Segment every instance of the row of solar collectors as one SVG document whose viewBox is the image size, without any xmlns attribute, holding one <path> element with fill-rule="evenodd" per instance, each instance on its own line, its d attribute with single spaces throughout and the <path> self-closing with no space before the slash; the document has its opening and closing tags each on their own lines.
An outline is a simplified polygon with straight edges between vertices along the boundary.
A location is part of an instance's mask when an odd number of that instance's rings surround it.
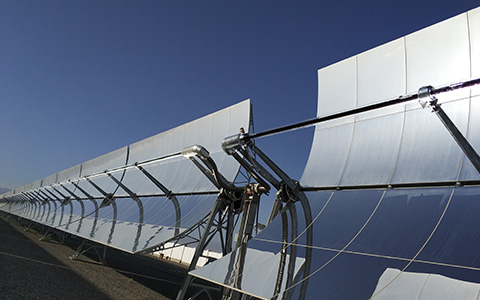
<svg viewBox="0 0 480 300">
<path fill-rule="evenodd" d="M 238 133 L 241 127 L 248 129 L 250 118 L 250 101 L 247 100 L 207 116 L 112 152 L 25 186 L 1 196 L 0 209 L 36 222 L 114 247 L 131 252 L 138 252 L 163 242 L 194 225 L 205 217 L 211 209 L 216 198 L 217 187 L 187 158 L 171 153 L 179 153 L 185 148 L 197 144 L 204 146 L 217 164 L 220 171 L 226 178 L 233 181 L 238 173 L 239 164 L 221 150 L 221 142 L 225 137 Z M 149 179 L 146 173 L 154 177 L 154 181 Z M 137 168 L 136 163 L 144 170 Z"/>
<path fill-rule="evenodd" d="M 29 220 L 116 248 L 132 253 L 149 249 L 170 239 L 194 225 L 208 214 L 216 199 L 216 195 L 192 195 L 190 196 L 178 196 L 179 206 L 178 208 L 181 212 L 181 218 L 177 219 L 177 211 L 171 200 L 163 196 L 147 197 L 140 197 L 134 201 L 130 198 L 117 199 L 108 206 L 101 207 L 102 199 L 80 200 L 72 200 L 65 204 L 58 201 L 33 202 L 11 202 L 0 204 L 0 209 Z"/>
<path fill-rule="evenodd" d="M 480 176 L 436 115 L 415 102 L 327 122 L 317 125 L 311 151 L 301 182 L 312 208 L 313 222 L 309 224 L 297 217 L 299 238 L 291 238 L 286 250 L 289 255 L 297 251 L 295 259 L 281 260 L 285 231 L 281 219 L 277 219 L 249 243 L 243 273 L 234 267 L 238 255 L 237 251 L 190 274 L 265 299 L 299 298 L 302 284 L 307 286 L 305 299 L 451 299 L 477 299 L 480 292 L 480 251 L 479 218 Z M 416 92 L 420 87 L 428 85 L 439 86 L 480 77 L 480 8 L 468 12 L 325 68 L 319 70 L 318 117 Z M 442 108 L 475 148 L 480 150 L 480 91 L 477 87 L 438 95 Z M 287 283 L 287 263 L 295 265 L 292 283 Z M 307 245 L 306 228 L 313 228 L 313 244 Z M 305 251 L 308 247 L 313 251 L 311 261 L 307 261 Z M 303 272 L 307 263 L 312 267 L 305 278 Z M 301 215 L 302 207 L 297 203 L 297 213 Z M 460 181 L 471 186 L 455 184 Z"/>
</svg>

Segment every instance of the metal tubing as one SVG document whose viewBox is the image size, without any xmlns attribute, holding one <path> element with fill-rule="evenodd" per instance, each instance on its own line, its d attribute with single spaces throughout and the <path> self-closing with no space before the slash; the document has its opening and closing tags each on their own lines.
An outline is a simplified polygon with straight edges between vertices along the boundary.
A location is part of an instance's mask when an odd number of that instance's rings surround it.
<svg viewBox="0 0 480 300">
<path fill-rule="evenodd" d="M 54 198 L 53 200 L 57 200 L 60 201 L 61 199 L 59 198 L 53 193 L 49 190 L 47 189 L 45 189 L 47 193 L 48 192 L 51 196 L 52 194 L 53 199 Z M 50 200 L 50 199 L 51 198 L 47 199 Z"/>
<path fill-rule="evenodd" d="M 181 210 L 178 199 L 177 199 L 175 195 L 172 194 L 172 191 L 167 188 L 152 175 L 142 167 L 141 166 L 137 166 L 138 169 L 151 181 L 163 192 L 164 192 L 166 197 L 173 203 L 176 215 L 175 231 L 175 235 L 178 235 L 181 224 Z"/>
<path fill-rule="evenodd" d="M 69 226 L 71 223 L 73 216 L 73 206 L 72 202 L 67 203 L 69 204 L 70 208 L 70 213 L 68 223 L 66 224 L 66 228 L 68 231 Z M 61 225 L 63 224 L 58 224 Z"/>
<path fill-rule="evenodd" d="M 296 185 L 295 184 L 293 180 L 280 168 L 262 151 L 252 143 L 249 146 L 268 166 L 273 172 L 279 176 L 282 181 L 286 183 L 291 190 L 295 190 Z M 277 189 L 279 188 L 278 186 Z"/>
<path fill-rule="evenodd" d="M 124 190 L 137 204 L 139 212 L 139 218 L 137 232 L 136 237 L 134 243 L 133 252 L 135 252 L 138 246 L 141 234 L 144 221 L 144 213 L 143 204 L 140 198 L 127 187 L 117 179 L 109 173 L 106 173 L 114 182 L 118 184 L 118 186 Z"/>
<path fill-rule="evenodd" d="M 56 215 L 57 215 L 56 210 L 57 212 L 57 206 L 56 201 L 51 201 L 53 204 L 54 208 L 53 212 L 54 210 L 53 216 L 51 220 L 52 225 L 55 221 Z"/>
<path fill-rule="evenodd" d="M 189 160 L 193 162 L 197 167 L 209 180 L 211 182 L 219 189 L 221 188 L 221 187 L 215 178 L 211 173 L 211 170 L 209 170 L 203 166 L 200 162 L 195 159 L 195 157 L 190 157 Z"/>
<path fill-rule="evenodd" d="M 61 209 L 61 212 L 60 219 L 58 223 L 58 224 L 62 224 L 63 219 L 64 215 L 64 205 L 62 204 L 60 205 Z"/>
<path fill-rule="evenodd" d="M 282 246 L 279 267 L 277 275 L 277 279 L 274 290 L 274 295 L 271 300 L 275 300 L 278 298 L 278 294 L 280 293 L 284 275 L 284 271 L 286 263 L 287 250 L 288 238 L 288 219 L 285 211 L 281 214 L 282 226 Z M 281 202 L 279 201 L 279 202 L 281 206 Z"/>
<path fill-rule="evenodd" d="M 86 179 L 87 181 L 88 182 L 96 189 L 104 196 L 106 197 L 108 194 L 101 188 L 87 177 L 85 177 L 85 181 Z"/>
<path fill-rule="evenodd" d="M 220 210 L 223 203 L 221 197 L 218 197 L 213 208 L 211 212 L 207 223 L 205 226 L 203 233 L 199 242 L 193 258 L 190 264 L 188 271 L 195 270 L 198 260 L 204 249 L 206 241 L 213 223 L 216 215 Z M 187 274 L 187 276 L 182 286 L 177 295 L 176 300 L 183 300 L 186 294 L 188 287 L 193 279 L 191 275 Z"/>
<path fill-rule="evenodd" d="M 22 200 L 20 201 L 31 201 L 29 202 L 36 200 L 36 197 L 32 195 L 28 192 L 22 192 L 20 195 L 20 196 Z"/>
<path fill-rule="evenodd" d="M 68 197 L 66 196 L 62 193 L 56 188 L 53 186 L 51 186 L 52 188 L 53 189 L 62 196 L 62 198 L 66 199 Z"/>
<path fill-rule="evenodd" d="M 264 178 L 270 182 L 277 190 L 280 189 L 280 182 L 273 176 L 259 163 L 254 159 L 251 156 L 246 150 L 240 149 L 239 151 L 244 157 L 247 161 L 251 163 L 253 168 Z M 256 146 L 252 145 L 251 147 L 253 148 Z M 268 166 L 268 161 L 267 164 Z"/>
<path fill-rule="evenodd" d="M 77 200 L 81 199 L 74 193 L 72 191 L 62 184 L 59 185 L 64 189 L 72 196 Z"/>
<path fill-rule="evenodd" d="M 234 284 L 234 288 L 241 290 L 242 286 L 243 273 L 247 249 L 247 242 L 251 239 L 252 235 L 256 213 L 258 206 L 260 198 L 260 194 L 255 191 L 255 185 L 249 185 L 247 189 L 247 197 L 244 201 L 244 205 L 242 218 L 238 233 L 236 245 L 237 256 L 235 266 Z M 231 293 L 231 299 L 239 299 L 239 293 L 235 291 Z"/>
<path fill-rule="evenodd" d="M 311 209 L 308 199 L 303 192 L 300 191 L 298 195 L 304 212 L 305 223 L 307 228 L 306 235 L 305 259 L 304 268 L 304 274 L 299 296 L 300 300 L 306 299 L 305 298 L 309 280 L 312 258 L 313 234 L 313 220 L 312 216 Z"/>
<path fill-rule="evenodd" d="M 231 155 L 239 162 L 241 166 L 245 168 L 259 184 L 263 186 L 268 190 L 270 190 L 270 187 L 267 182 L 256 173 L 254 169 L 244 161 L 237 152 L 232 152 Z"/>
<path fill-rule="evenodd" d="M 77 229 L 77 233 L 79 233 L 81 228 L 82 222 L 84 218 L 85 214 L 85 206 L 83 202 L 84 201 L 79 201 L 79 202 L 81 209 L 81 216 Z M 95 200 L 92 200 L 92 201 L 96 203 Z M 95 227 L 95 223 L 94 226 L 92 227 Z"/>
<path fill-rule="evenodd" d="M 109 177 L 120 187 L 132 198 L 137 198 L 136 194 L 127 187 L 117 179 L 109 173 L 106 173 L 108 176 Z"/>
<path fill-rule="evenodd" d="M 43 205 L 45 202 L 40 203 L 39 201 L 39 203 L 36 210 L 37 210 L 36 215 L 34 215 L 34 219 L 38 219 L 40 216 L 42 209 L 45 210 L 45 206 Z"/>
<path fill-rule="evenodd" d="M 29 195 L 35 199 L 35 200 L 40 201 L 45 201 L 47 199 L 44 193 L 40 190 L 35 190 L 37 191 L 33 191 L 32 194 Z"/>
<path fill-rule="evenodd" d="M 221 187 L 227 190 L 232 191 L 243 191 L 243 187 L 237 187 L 232 183 L 227 180 L 219 171 L 217 166 L 213 159 L 210 157 L 205 161 L 211 166 L 213 173 L 213 175 L 215 179 Z"/>
<path fill-rule="evenodd" d="M 437 103 L 433 108 L 435 113 L 459 146 L 480 175 L 480 157 L 465 137 L 451 120 L 442 108 Z"/>
<path fill-rule="evenodd" d="M 44 207 L 48 206 L 48 209 L 47 214 L 45 220 L 45 221 L 49 221 L 48 220 L 50 214 L 51 208 L 51 204 L 49 204 L 53 201 L 46 201 L 46 205 L 44 205 Z M 44 212 L 42 215 L 41 220 L 43 220 L 43 218 L 45 215 L 45 209 Z"/>
<path fill-rule="evenodd" d="M 223 251 L 224 251 L 223 255 L 225 255 L 231 252 L 232 251 L 232 247 L 234 228 L 234 215 L 227 211 L 227 218 L 226 235 L 226 240 L 224 244 Z"/>
<path fill-rule="evenodd" d="M 319 117 L 296 123 L 272 129 L 257 133 L 253 133 L 244 137 L 247 139 L 251 139 L 268 136 L 284 132 L 298 129 L 311 126 L 320 123 L 336 119 L 370 111 L 418 99 L 418 94 L 408 94 L 383 102 L 369 105 L 348 110 L 341 112 Z M 472 80 L 458 83 L 437 88 L 432 90 L 432 95 L 436 95 L 439 94 L 480 84 L 480 78 Z"/>
<path fill-rule="evenodd" d="M 107 242 L 109 244 L 111 244 L 113 236 L 114 233 L 117 220 L 117 216 L 118 212 L 116 203 L 114 202 L 113 201 L 111 205 L 112 207 L 113 213 L 112 224 L 111 228 Z"/>
<path fill-rule="evenodd" d="M 77 184 L 76 182 L 72 181 L 71 182 L 72 184 L 86 196 L 87 198 L 92 199 L 93 199 L 93 196 L 92 196 Z"/>
<path fill-rule="evenodd" d="M 438 103 L 438 99 L 434 95 L 434 88 L 431 86 L 425 86 L 420 88 L 418 92 L 419 100 L 420 105 L 424 108 L 428 106 L 437 116 L 457 143 L 467 157 L 472 163 L 476 169 L 480 174 L 480 157 L 465 137 L 456 126 L 452 120 L 448 116 Z"/>
<path fill-rule="evenodd" d="M 298 220 L 296 211 L 295 204 L 291 202 L 287 203 L 290 214 L 292 231 L 291 232 L 291 240 L 292 242 L 290 246 L 290 256 L 287 274 L 287 278 L 285 286 L 286 292 L 283 299 L 290 299 L 293 293 L 293 289 L 289 289 L 293 283 L 295 266 L 296 262 L 297 252 L 297 247 L 294 242 L 298 237 Z"/>
</svg>

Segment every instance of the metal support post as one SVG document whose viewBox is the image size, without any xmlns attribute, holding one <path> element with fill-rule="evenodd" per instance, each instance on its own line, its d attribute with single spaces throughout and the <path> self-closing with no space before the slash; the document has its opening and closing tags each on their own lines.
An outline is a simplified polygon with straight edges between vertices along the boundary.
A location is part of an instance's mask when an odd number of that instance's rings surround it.
<svg viewBox="0 0 480 300">
<path fill-rule="evenodd" d="M 257 212 L 261 194 L 265 193 L 267 190 L 259 184 L 248 184 L 246 190 L 242 219 L 241 222 L 236 243 L 237 255 L 234 280 L 234 287 L 241 290 L 241 286 L 247 249 L 247 243 L 252 237 L 253 230 L 255 221 L 255 217 Z M 236 292 L 232 292 L 230 298 L 231 300 L 240 299 L 240 293 Z"/>
<path fill-rule="evenodd" d="M 208 237 L 216 215 L 220 211 L 223 204 L 223 200 L 220 195 L 219 195 L 211 212 L 207 223 L 205 226 L 204 231 L 198 244 L 193 258 L 190 264 L 188 271 L 191 271 L 195 269 L 199 259 L 205 247 L 206 243 Z M 187 290 L 189 286 L 193 279 L 191 275 L 187 273 L 187 276 L 175 300 L 182 300 L 185 298 Z"/>
<path fill-rule="evenodd" d="M 303 277 L 299 297 L 300 300 L 305 298 L 310 272 L 312 256 L 312 250 L 310 246 L 313 245 L 313 220 L 309 203 L 298 182 L 293 180 L 264 153 L 258 148 L 254 144 L 249 134 L 244 133 L 244 129 L 240 129 L 240 134 L 225 138 L 222 143 L 222 148 L 227 154 L 231 155 L 256 178 L 252 169 L 256 170 L 266 179 L 278 189 L 277 197 L 270 213 L 269 222 L 271 222 L 276 215 L 285 213 L 281 209 L 282 203 L 286 203 L 289 208 L 292 215 L 296 214 L 293 202 L 299 201 L 303 208 L 306 227 L 306 235 L 305 262 L 303 266 Z M 286 288 L 294 284 L 293 279 L 293 269 L 296 257 L 296 248 L 290 245 L 290 258 Z M 248 152 L 248 148 L 260 158 L 280 179 L 280 181 L 275 178 L 260 164 L 256 160 L 252 158 Z M 296 220 L 292 219 L 292 241 L 297 238 Z M 285 296 L 285 298 L 291 297 L 293 291 L 291 289 Z M 284 215 L 282 215 L 283 222 L 285 222 Z M 243 159 L 239 154 L 243 154 Z M 251 167 L 247 165 L 250 163 Z"/>
<path fill-rule="evenodd" d="M 101 264 L 106 264 L 106 256 L 107 246 L 103 245 L 99 246 L 95 244 L 91 244 L 87 249 L 85 245 L 89 242 L 85 239 L 81 239 L 83 240 L 77 249 L 75 254 L 70 257 L 71 259 L 76 260 L 80 257 L 79 256 L 83 254 L 92 249 L 94 250 Z M 102 247 L 102 253 L 101 255 L 97 249 L 100 247 Z"/>
</svg>

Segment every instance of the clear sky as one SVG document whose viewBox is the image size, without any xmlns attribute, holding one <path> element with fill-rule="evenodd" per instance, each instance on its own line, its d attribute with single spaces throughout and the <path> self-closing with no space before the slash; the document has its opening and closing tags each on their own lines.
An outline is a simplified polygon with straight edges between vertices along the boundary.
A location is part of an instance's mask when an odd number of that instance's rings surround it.
<svg viewBox="0 0 480 300">
<path fill-rule="evenodd" d="M 317 70 L 333 63 L 479 6 L 478 0 L 326 1 L 247 0 L 243 1 L 210 0 L 130 1 L 46 1 L 0 0 L 0 187 L 14 188 L 39 179 L 137 141 L 185 123 L 248 98 L 252 98 L 256 132 L 316 117 Z M 313 134 L 312 128 L 258 140 L 259 146 L 293 177 L 299 179 L 309 152 Z"/>
</svg>

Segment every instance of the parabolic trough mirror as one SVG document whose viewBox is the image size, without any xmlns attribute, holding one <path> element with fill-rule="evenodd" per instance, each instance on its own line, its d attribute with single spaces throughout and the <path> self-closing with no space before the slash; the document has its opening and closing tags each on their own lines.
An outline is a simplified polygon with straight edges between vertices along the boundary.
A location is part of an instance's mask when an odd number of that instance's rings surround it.
<svg viewBox="0 0 480 300">
<path fill-rule="evenodd" d="M 246 100 L 238 104 L 178 127 L 122 148 L 3 195 L 3 210 L 36 222 L 109 246 L 134 253 L 143 251 L 170 240 L 192 227 L 208 215 L 217 197 L 218 189 L 189 159 L 181 154 L 182 150 L 197 143 L 201 144 L 209 149 L 211 157 L 215 159 L 222 174 L 233 182 L 239 171 L 239 164 L 223 152 L 220 146 L 223 138 L 239 131 L 240 127 L 249 128 L 250 116 L 250 101 Z"/>
<path fill-rule="evenodd" d="M 35 182 L 0 196 L 0 209 L 14 215 L 112 247 L 133 253 L 153 251 L 168 242 L 187 239 L 193 228 L 204 228 L 202 235 L 185 243 L 197 247 L 188 277 L 177 298 L 182 300 L 190 283 L 198 278 L 220 285 L 225 298 L 233 299 L 476 299 L 480 296 L 480 204 L 480 130 L 480 7 L 442 22 L 326 67 L 318 71 L 318 103 L 317 118 L 262 133 L 250 132 L 250 101 L 246 101 Z M 315 133 L 308 161 L 300 181 L 290 178 L 254 144 L 254 138 L 315 125 Z M 273 188 L 278 191 L 266 228 L 254 237 L 255 215 L 262 195 Z M 217 249 L 224 257 L 196 269 L 196 262 L 206 248 L 215 248 L 212 239 L 223 245 Z M 245 175 L 246 182 L 236 181 L 240 168 Z M 233 224 L 232 215 L 241 216 L 241 221 Z"/>
<path fill-rule="evenodd" d="M 316 123 L 313 145 L 300 183 L 311 207 L 312 223 L 298 217 L 296 235 L 285 239 L 285 223 L 291 221 L 287 218 L 277 218 L 258 235 L 249 241 L 243 272 L 235 272 L 238 253 L 234 252 L 203 268 L 193 271 L 192 275 L 261 299 L 477 299 L 480 291 L 480 237 L 477 233 L 479 223 L 480 201 L 479 173 L 438 114 L 434 106 L 439 106 L 475 150 L 480 148 L 480 88 L 476 87 L 454 90 L 434 96 L 427 92 L 419 96 L 416 92 L 423 86 L 443 86 L 480 77 L 480 9 L 476 9 L 318 70 L 318 103 L 317 120 L 297 124 Z M 425 96 L 429 105 L 425 108 L 416 100 Z M 295 203 L 297 216 L 302 216 L 300 203 Z M 373 105 L 397 101 L 397 105 Z M 313 237 L 309 240 L 307 230 L 313 230 Z M 453 39 L 444 39 L 445 34 Z"/>
</svg>

